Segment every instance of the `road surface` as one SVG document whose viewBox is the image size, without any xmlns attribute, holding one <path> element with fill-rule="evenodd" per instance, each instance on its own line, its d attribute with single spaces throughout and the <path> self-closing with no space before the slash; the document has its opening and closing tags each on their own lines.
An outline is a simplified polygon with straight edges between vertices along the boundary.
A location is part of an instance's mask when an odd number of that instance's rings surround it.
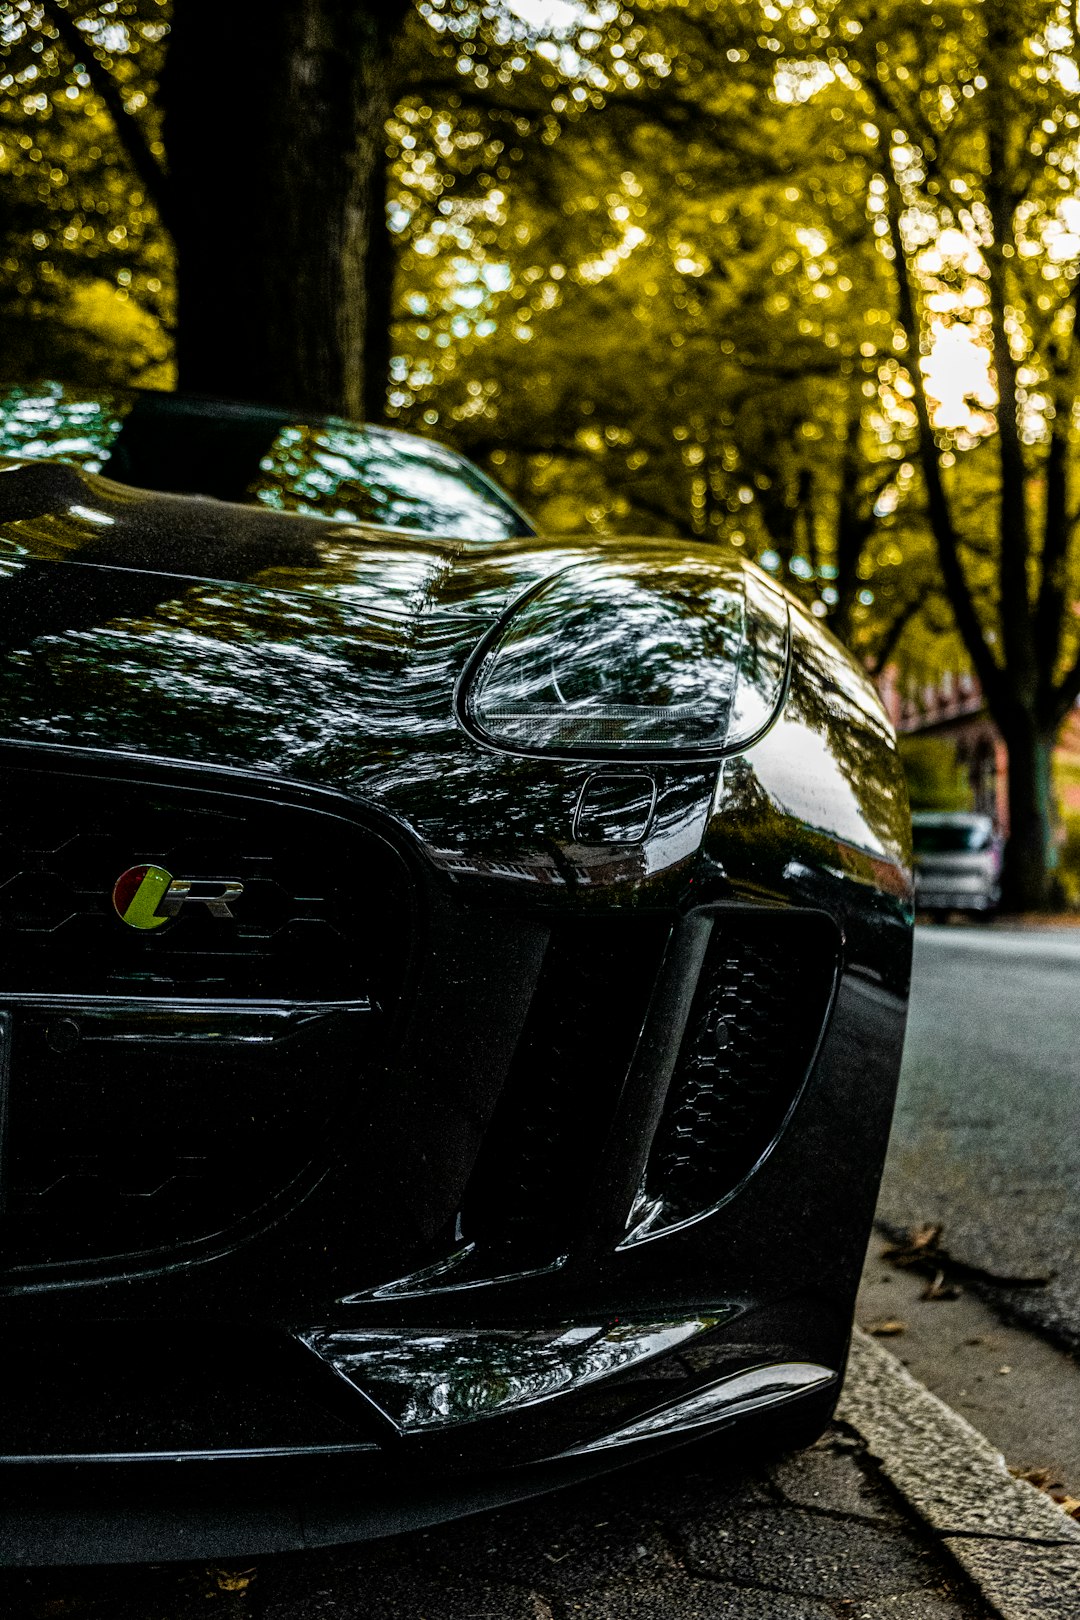
<svg viewBox="0 0 1080 1620">
<path fill-rule="evenodd" d="M 1073 1349 L 1080 1349 L 1080 929 L 1019 930 L 935 927 L 917 930 L 912 1003 L 897 1112 L 878 1216 L 895 1229 L 942 1224 L 941 1248 L 951 1260 L 985 1275 L 993 1297 L 1018 1316 Z"/>
</svg>

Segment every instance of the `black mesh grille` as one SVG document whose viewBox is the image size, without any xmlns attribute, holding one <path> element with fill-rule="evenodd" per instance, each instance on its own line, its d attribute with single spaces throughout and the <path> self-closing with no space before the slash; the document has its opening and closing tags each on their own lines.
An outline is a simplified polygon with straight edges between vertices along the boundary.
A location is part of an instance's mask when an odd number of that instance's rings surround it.
<svg viewBox="0 0 1080 1620">
<path fill-rule="evenodd" d="M 345 1104 L 373 1042 L 372 1014 L 332 1015 L 273 1041 L 214 1021 L 219 1037 L 200 1037 L 197 1019 L 186 1018 L 180 1035 L 167 1009 L 120 1022 L 116 1033 L 108 1015 L 54 1014 L 21 1008 L 12 1014 L 8 1184 L 2 1249 L 9 1265 L 52 1265 L 163 1251 L 220 1234 L 273 1201 L 325 1151 L 331 1126 Z M 78 1042 L 70 1051 L 53 1050 L 52 1040 L 76 1030 Z"/>
<path fill-rule="evenodd" d="M 804 1080 L 828 1011 L 840 947 L 835 925 L 821 916 L 727 916 L 716 918 L 684 1039 L 646 1171 L 645 1196 L 653 1212 L 651 1227 L 686 1220 L 716 1204 L 748 1174 L 778 1134 Z"/>
<path fill-rule="evenodd" d="M 402 877 L 397 863 L 378 858 L 383 844 L 347 822 L 282 803 L 83 776 L 9 770 L 0 779 L 0 989 L 100 994 L 349 999 L 359 987 L 389 995 L 403 957 Z M 230 921 L 215 916 L 202 904 L 186 904 L 173 921 L 148 933 L 125 926 L 112 907 L 113 886 L 126 869 L 152 863 L 196 884 L 235 880 L 244 885 Z"/>
<path fill-rule="evenodd" d="M 642 1026 L 670 924 L 650 919 L 625 918 L 614 921 L 574 920 L 553 934 L 516 1056 L 467 1190 L 462 1219 L 464 1237 L 479 1242 L 495 1264 L 538 1265 L 558 1258 L 579 1226 L 595 1180 L 598 1161 Z"/>
<path fill-rule="evenodd" d="M 9 770 L 0 789 L 0 1009 L 10 1046 L 4 1257 L 10 1267 L 38 1267 L 159 1253 L 217 1236 L 262 1210 L 323 1163 L 339 1121 L 355 1101 L 387 1011 L 399 994 L 409 933 L 409 885 L 403 864 L 380 837 L 349 820 L 271 799 L 88 776 Z M 230 919 L 197 906 L 148 934 L 128 927 L 111 907 L 112 884 L 125 867 L 152 862 L 193 880 L 234 879 L 245 887 Z"/>
</svg>

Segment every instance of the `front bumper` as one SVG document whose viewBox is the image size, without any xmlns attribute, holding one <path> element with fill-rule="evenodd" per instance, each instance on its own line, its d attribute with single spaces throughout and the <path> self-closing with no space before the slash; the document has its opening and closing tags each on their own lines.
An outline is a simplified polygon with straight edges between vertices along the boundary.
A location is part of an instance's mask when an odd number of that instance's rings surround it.
<svg viewBox="0 0 1080 1620">
<path fill-rule="evenodd" d="M 276 1397 L 280 1414 L 283 1389 L 268 1390 L 268 1347 L 265 1342 L 230 1390 L 223 1346 L 199 1368 L 204 1395 L 217 1370 L 226 1426 L 203 1450 L 60 1453 L 4 1463 L 3 1564 L 112 1563 L 207 1557 L 246 1557 L 390 1534 L 539 1494 L 702 1436 L 758 1425 L 758 1433 L 797 1421 L 802 1440 L 824 1427 L 840 1389 L 839 1375 L 821 1362 L 760 1360 L 771 1352 L 755 1325 L 744 1321 L 742 1335 L 712 1337 L 681 1357 L 664 1355 L 591 1389 L 564 1387 L 555 1411 L 521 1413 L 514 1424 L 488 1422 L 485 1433 L 453 1432 L 420 1440 L 392 1433 L 380 1414 L 325 1390 L 318 1369 L 292 1367 L 288 1403 L 305 1428 L 307 1443 L 227 1446 L 227 1424 L 255 1395 Z M 158 1423 L 170 1371 L 191 1398 L 191 1363 L 178 1369 L 176 1337 L 156 1365 L 153 1396 Z M 805 1316 L 791 1333 L 802 1345 L 816 1338 Z M 149 1394 L 148 1366 L 136 1364 L 136 1387 Z M 125 1361 L 110 1361 L 112 1386 Z M 774 1331 L 771 1354 L 785 1353 Z M 679 1337 L 669 1322 L 660 1336 Z"/>
<path fill-rule="evenodd" d="M 237 1555 L 378 1534 L 525 1495 L 691 1437 L 790 1412 L 823 1422 L 835 1399 L 887 1135 L 903 1034 L 911 917 L 903 874 L 758 796 L 771 767 L 767 740 L 752 771 L 657 770 L 655 827 L 647 842 L 584 848 L 543 829 L 572 826 L 584 772 L 515 764 L 516 801 L 531 793 L 534 855 L 514 862 L 485 835 L 480 856 L 347 796 L 236 774 L 27 750 L 8 760 L 7 791 L 23 768 L 51 773 L 50 814 L 69 791 L 116 832 L 125 799 L 211 818 L 206 826 L 256 828 L 266 912 L 225 970 L 164 940 L 164 980 L 185 972 L 185 995 L 171 998 L 138 961 L 80 948 L 69 956 L 101 981 L 71 980 L 57 939 L 98 929 L 94 904 L 51 892 L 47 934 L 9 952 L 0 999 L 10 1095 L 3 1318 L 12 1394 L 0 1423 L 0 1482 L 9 1562 Z M 331 833 L 359 900 L 332 914 L 276 851 L 328 846 Z M 97 893 L 54 849 L 24 868 Z M 320 1001 L 320 955 L 305 956 L 308 924 L 339 939 Z M 220 994 L 240 971 L 254 987 L 242 1005 Z M 312 836 L 270 836 L 283 817 Z M 150 838 L 139 859 L 169 854 Z M 282 994 L 303 970 L 304 996 Z"/>
</svg>

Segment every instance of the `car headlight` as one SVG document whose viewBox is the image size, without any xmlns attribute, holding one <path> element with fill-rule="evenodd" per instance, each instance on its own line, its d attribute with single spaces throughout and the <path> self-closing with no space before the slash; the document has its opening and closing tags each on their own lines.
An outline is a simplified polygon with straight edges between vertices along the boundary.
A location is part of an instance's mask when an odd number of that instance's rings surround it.
<svg viewBox="0 0 1080 1620">
<path fill-rule="evenodd" d="M 573 564 L 526 593 L 479 646 L 461 680 L 458 716 L 467 730 L 493 746 L 513 753 L 553 753 L 571 757 L 624 756 L 680 757 L 728 752 L 748 745 L 767 728 L 778 712 L 786 686 L 789 652 L 788 608 L 783 595 L 757 570 L 711 555 L 703 545 L 673 559 L 669 550 Z"/>
</svg>

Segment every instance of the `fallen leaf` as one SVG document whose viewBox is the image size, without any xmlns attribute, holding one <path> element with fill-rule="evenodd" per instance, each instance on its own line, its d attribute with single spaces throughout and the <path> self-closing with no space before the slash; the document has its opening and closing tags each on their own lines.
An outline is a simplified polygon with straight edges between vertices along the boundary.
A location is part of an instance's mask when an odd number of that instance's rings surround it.
<svg viewBox="0 0 1080 1620">
<path fill-rule="evenodd" d="M 1068 1493 L 1065 1488 L 1052 1471 L 1044 1467 L 1034 1467 L 1029 1469 L 1010 1468 L 1009 1472 L 1016 1478 L 1031 1484 L 1049 1497 L 1070 1517 L 1080 1520 L 1080 1499 Z"/>
<path fill-rule="evenodd" d="M 943 1226 L 938 1223 L 924 1225 L 912 1230 L 898 1243 L 887 1246 L 882 1252 L 882 1258 L 888 1259 L 898 1265 L 913 1265 L 925 1261 L 936 1252 L 943 1234 Z"/>
<path fill-rule="evenodd" d="M 1042 1490 L 1058 1490 L 1062 1488 L 1061 1482 L 1056 1480 L 1052 1471 L 1044 1467 L 1036 1467 L 1027 1469 L 1013 1468 L 1009 1470 L 1014 1477 L 1032 1484 Z"/>
<path fill-rule="evenodd" d="M 887 1337 L 900 1335 L 907 1331 L 907 1323 L 897 1318 L 888 1318 L 868 1325 L 867 1331 L 873 1336 Z"/>
<path fill-rule="evenodd" d="M 244 1591 L 249 1587 L 257 1572 L 253 1566 L 242 1570 L 220 1567 L 213 1567 L 208 1571 L 217 1590 L 223 1592 Z"/>
<path fill-rule="evenodd" d="M 1055 1273 L 1051 1270 L 1026 1269 L 1014 1275 L 970 1265 L 954 1258 L 947 1251 L 943 1241 L 944 1227 L 939 1223 L 920 1226 L 905 1234 L 901 1240 L 882 1249 L 880 1256 L 899 1268 L 910 1268 L 928 1273 L 932 1269 L 947 1267 L 952 1276 L 1011 1287 L 1041 1287 L 1053 1280 Z M 939 1292 L 929 1297 L 949 1298 L 958 1296 Z"/>
<path fill-rule="evenodd" d="M 958 1284 L 951 1282 L 946 1282 L 944 1270 L 938 1269 L 933 1278 L 922 1291 L 920 1296 L 921 1300 L 936 1301 L 954 1301 L 962 1295 L 962 1289 Z"/>
</svg>

